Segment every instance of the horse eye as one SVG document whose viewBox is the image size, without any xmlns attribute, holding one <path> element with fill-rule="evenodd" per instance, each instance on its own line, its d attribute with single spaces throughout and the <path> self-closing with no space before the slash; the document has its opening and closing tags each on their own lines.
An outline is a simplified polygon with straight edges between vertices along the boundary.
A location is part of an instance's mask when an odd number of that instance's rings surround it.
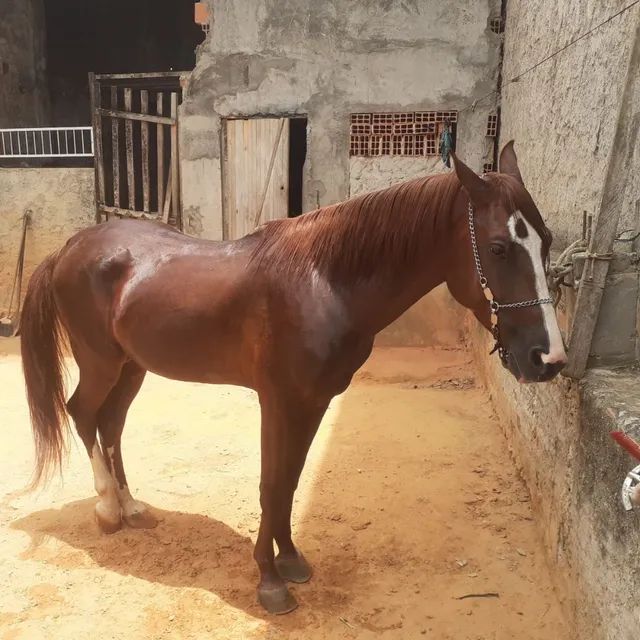
<svg viewBox="0 0 640 640">
<path fill-rule="evenodd" d="M 491 253 L 497 256 L 503 256 L 505 253 L 505 249 L 504 245 L 495 243 L 490 245 L 490 249 Z"/>
</svg>

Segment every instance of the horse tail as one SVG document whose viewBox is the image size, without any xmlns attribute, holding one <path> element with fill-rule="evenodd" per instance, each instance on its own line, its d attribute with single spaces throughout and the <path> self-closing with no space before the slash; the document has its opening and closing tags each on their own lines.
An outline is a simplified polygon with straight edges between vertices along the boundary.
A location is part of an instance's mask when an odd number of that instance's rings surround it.
<svg viewBox="0 0 640 640">
<path fill-rule="evenodd" d="M 23 371 L 35 445 L 36 465 L 30 488 L 34 488 L 42 482 L 48 480 L 54 471 L 60 471 L 66 448 L 66 436 L 69 426 L 65 400 L 64 378 L 64 331 L 59 319 L 53 291 L 53 273 L 57 260 L 57 254 L 52 254 L 34 272 L 29 283 L 20 320 L 19 330 Z"/>
</svg>

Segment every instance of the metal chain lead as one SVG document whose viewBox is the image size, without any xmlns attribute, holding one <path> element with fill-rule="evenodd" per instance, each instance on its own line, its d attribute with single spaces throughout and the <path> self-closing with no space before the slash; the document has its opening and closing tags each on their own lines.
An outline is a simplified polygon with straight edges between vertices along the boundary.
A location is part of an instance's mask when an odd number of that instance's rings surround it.
<svg viewBox="0 0 640 640">
<path fill-rule="evenodd" d="M 486 286 L 487 282 L 484 276 L 480 260 L 477 244 L 474 221 L 474 211 L 471 202 L 469 202 L 468 209 L 468 219 L 473 253 L 477 271 L 481 282 L 482 286 Z"/>
<path fill-rule="evenodd" d="M 505 304 L 499 304 L 497 308 L 518 308 L 534 306 L 545 304 L 553 304 L 553 299 L 549 298 L 544 298 L 522 302 L 513 303 Z"/>
</svg>

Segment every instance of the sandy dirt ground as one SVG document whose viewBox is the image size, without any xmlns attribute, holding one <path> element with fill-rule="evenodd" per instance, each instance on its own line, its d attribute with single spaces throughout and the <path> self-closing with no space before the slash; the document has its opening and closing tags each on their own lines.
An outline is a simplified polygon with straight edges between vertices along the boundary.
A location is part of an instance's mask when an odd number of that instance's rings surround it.
<svg viewBox="0 0 640 640">
<path fill-rule="evenodd" d="M 156 529 L 145 531 L 125 529 L 111 536 L 100 535 L 94 522 L 92 477 L 86 454 L 76 439 L 63 479 L 37 494 L 21 494 L 32 470 L 32 445 L 16 343 L 0 339 L 0 411 L 2 431 L 0 454 L 0 640 L 145 639 L 270 639 L 431 638 L 437 640 L 566 640 L 569 636 L 543 557 L 527 493 L 514 468 L 484 392 L 475 385 L 469 358 L 463 351 L 378 349 L 347 392 L 333 402 L 313 446 L 295 504 L 295 538 L 316 571 L 310 583 L 292 588 L 301 606 L 292 615 L 274 618 L 262 613 L 255 600 L 256 569 L 251 556 L 258 525 L 259 422 L 256 399 L 249 390 L 180 383 L 149 376 L 130 413 L 124 436 L 125 463 L 134 495 L 151 504 L 162 520 Z M 498 593 L 498 597 L 462 597 L 482 593 Z"/>
</svg>

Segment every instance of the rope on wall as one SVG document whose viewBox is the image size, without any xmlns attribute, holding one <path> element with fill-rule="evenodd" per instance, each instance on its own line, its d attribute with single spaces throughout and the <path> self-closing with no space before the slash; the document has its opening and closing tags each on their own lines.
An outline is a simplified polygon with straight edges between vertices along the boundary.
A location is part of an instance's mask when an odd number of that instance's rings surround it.
<svg viewBox="0 0 640 640">
<path fill-rule="evenodd" d="M 550 262 L 547 275 L 549 289 L 555 300 L 554 306 L 557 306 L 560 301 L 562 293 L 561 286 L 573 288 L 574 283 L 565 281 L 567 276 L 572 275 L 574 267 L 573 260 L 574 255 L 583 253 L 586 259 L 597 260 L 607 260 L 609 261 L 613 259 L 613 253 L 591 253 L 588 249 L 589 239 L 583 231 L 583 237 L 573 242 L 565 249 L 561 253 L 556 260 Z M 640 237 L 640 232 L 634 233 L 633 230 L 628 229 L 620 232 L 617 236 L 614 241 L 619 243 L 634 242 Z M 634 234 L 629 237 L 623 237 L 630 233 Z"/>
<path fill-rule="evenodd" d="M 551 262 L 548 271 L 548 285 L 551 293 L 554 299 L 554 307 L 558 305 L 561 299 L 562 293 L 561 286 L 572 286 L 572 283 L 566 283 L 565 278 L 573 273 L 573 256 L 578 253 L 584 253 L 587 249 L 587 243 L 586 239 L 582 238 L 571 244 L 560 254 L 556 260 Z"/>
</svg>

